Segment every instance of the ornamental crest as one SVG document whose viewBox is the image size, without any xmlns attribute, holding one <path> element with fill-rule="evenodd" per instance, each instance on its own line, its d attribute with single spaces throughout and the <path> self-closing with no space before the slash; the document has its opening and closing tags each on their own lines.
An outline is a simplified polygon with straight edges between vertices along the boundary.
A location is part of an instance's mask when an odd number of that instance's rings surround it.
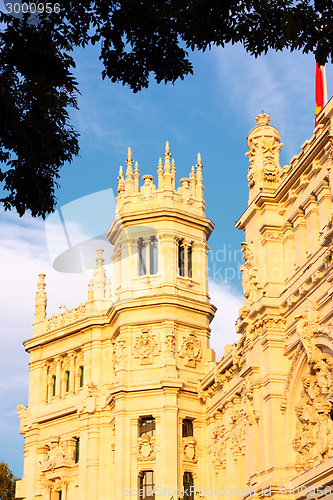
<svg viewBox="0 0 333 500">
<path fill-rule="evenodd" d="M 183 337 L 183 341 L 181 347 L 179 351 L 179 355 L 181 358 L 185 358 L 185 366 L 194 367 L 196 366 L 196 362 L 201 360 L 201 346 L 200 341 L 193 332 L 190 332 L 187 337 Z"/>
<path fill-rule="evenodd" d="M 153 364 L 153 356 L 158 356 L 160 351 L 159 347 L 155 339 L 155 335 L 151 335 L 150 330 L 143 330 L 141 336 L 136 338 L 136 342 L 134 348 L 134 358 L 139 358 L 140 364 L 142 365 L 149 364 Z"/>
<path fill-rule="evenodd" d="M 196 439 L 192 436 L 186 436 L 188 437 L 183 437 L 183 442 L 182 440 L 183 448 L 183 461 L 187 462 L 196 463 L 197 461 Z"/>
<path fill-rule="evenodd" d="M 138 461 L 142 461 L 155 460 L 155 438 L 149 435 L 144 434 L 138 438 L 137 446 L 138 448 L 138 458 L 137 456 Z"/>
</svg>

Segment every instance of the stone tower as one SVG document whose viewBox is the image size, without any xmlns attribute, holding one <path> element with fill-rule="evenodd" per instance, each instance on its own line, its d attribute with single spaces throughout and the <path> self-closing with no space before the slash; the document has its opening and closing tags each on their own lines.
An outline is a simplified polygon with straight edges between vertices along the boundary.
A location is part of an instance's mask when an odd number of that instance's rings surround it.
<svg viewBox="0 0 333 500">
<path fill-rule="evenodd" d="M 210 324 L 216 309 L 210 303 L 208 293 L 207 241 L 214 227 L 212 222 L 205 218 L 201 155 L 187 178 L 181 179 L 181 187 L 176 187 L 176 167 L 167 142 L 163 161 L 158 161 L 156 186 L 152 175 L 143 175 L 141 188 L 138 164 L 133 162 L 130 148 L 127 155 L 125 178 L 120 166 L 116 215 L 106 235 L 114 246 L 112 289 L 103 267 L 103 251 L 99 249 L 92 280 L 89 284 L 88 300 L 77 308 L 46 318 L 46 299 L 44 275 L 40 275 L 36 303 L 36 318 L 33 338 L 24 344 L 31 357 L 29 403 L 28 408 L 20 407 L 21 431 L 25 433 L 25 454 L 24 475 L 17 487 L 17 498 L 66 499 L 121 499 L 127 491 L 144 490 L 147 498 L 152 498 L 150 488 L 162 486 L 169 490 L 182 489 L 184 485 L 203 484 L 208 471 L 204 452 L 206 444 L 204 406 L 198 396 L 198 382 L 214 364 L 214 353 L 209 346 Z"/>
</svg>

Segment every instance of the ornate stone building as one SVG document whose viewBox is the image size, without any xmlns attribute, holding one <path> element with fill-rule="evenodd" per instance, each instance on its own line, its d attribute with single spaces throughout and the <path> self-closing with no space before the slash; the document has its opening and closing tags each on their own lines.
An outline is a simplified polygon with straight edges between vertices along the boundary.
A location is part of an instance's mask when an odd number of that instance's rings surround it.
<svg viewBox="0 0 333 500">
<path fill-rule="evenodd" d="M 262 498 L 266 496 L 296 498 L 333 498 L 333 325 L 333 222 L 332 201 L 333 179 L 333 105 L 331 101 L 321 114 L 313 137 L 303 145 L 300 153 L 281 169 L 279 161 L 280 135 L 263 112 L 256 118 L 257 125 L 248 135 L 249 159 L 249 204 L 235 226 L 245 232 L 243 275 L 244 300 L 236 325 L 240 338 L 234 345 L 226 345 L 222 359 L 217 360 L 209 346 L 210 325 L 216 311 L 208 296 L 207 243 L 214 224 L 205 217 L 201 159 L 176 189 L 174 164 L 167 144 L 163 162 L 159 160 L 156 187 L 150 174 L 143 176 L 143 186 L 139 187 L 139 169 L 128 153 L 125 178 L 121 166 L 118 180 L 117 213 L 106 235 L 114 246 L 112 289 L 103 267 L 102 251 L 98 251 L 97 264 L 88 291 L 88 300 L 76 308 L 47 318 L 44 275 L 40 275 L 36 301 L 36 316 L 32 338 L 24 342 L 30 357 L 29 407 L 18 406 L 22 432 L 25 436 L 23 480 L 17 482 L 16 499 L 75 500 L 174 497 L 184 488 L 188 498 L 194 498 L 195 491 L 207 497 Z"/>
</svg>

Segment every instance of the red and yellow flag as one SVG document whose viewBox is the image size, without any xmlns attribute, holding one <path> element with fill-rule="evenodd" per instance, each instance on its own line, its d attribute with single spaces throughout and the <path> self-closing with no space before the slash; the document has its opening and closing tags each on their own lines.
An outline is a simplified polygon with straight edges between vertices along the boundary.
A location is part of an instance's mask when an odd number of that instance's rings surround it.
<svg viewBox="0 0 333 500">
<path fill-rule="evenodd" d="M 323 66 L 319 66 L 317 62 L 316 64 L 315 89 L 315 126 L 317 126 L 318 125 L 317 118 L 324 106 L 324 83 L 323 70 Z"/>
</svg>

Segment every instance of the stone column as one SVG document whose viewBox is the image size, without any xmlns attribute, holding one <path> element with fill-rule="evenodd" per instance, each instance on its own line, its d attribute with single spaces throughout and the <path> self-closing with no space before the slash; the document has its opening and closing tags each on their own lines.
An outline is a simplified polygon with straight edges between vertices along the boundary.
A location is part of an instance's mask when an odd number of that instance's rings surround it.
<svg viewBox="0 0 333 500">
<path fill-rule="evenodd" d="M 48 364 L 47 362 L 43 362 L 42 367 L 42 378 L 41 397 L 41 401 L 42 403 L 46 403 L 48 398 L 48 389 L 47 372 Z"/>
<path fill-rule="evenodd" d="M 332 207 L 331 195 L 328 182 L 324 179 L 314 193 L 317 197 L 317 202 L 319 214 L 319 228 L 321 232 L 326 225 L 327 225 L 328 221 L 329 214 Z"/>
<path fill-rule="evenodd" d="M 75 365 L 75 354 L 73 351 L 68 354 L 68 356 L 70 361 L 69 368 L 69 393 L 74 393 L 74 385 Z"/>
<path fill-rule="evenodd" d="M 296 213 L 293 219 L 293 229 L 295 237 L 295 247 L 296 267 L 297 267 L 304 263 L 307 255 L 306 252 L 307 245 L 306 244 L 306 224 L 304 216 L 304 211 L 299 208 Z"/>
<path fill-rule="evenodd" d="M 316 197 L 314 195 L 310 195 L 310 196 L 304 205 L 305 213 L 306 227 L 307 241 L 308 255 L 312 254 L 315 251 L 319 244 L 319 217 Z"/>
<path fill-rule="evenodd" d="M 96 417 L 93 417 L 91 423 L 90 421 L 88 426 L 87 443 L 87 499 L 98 498 L 98 494 L 99 486 L 98 482 L 99 460 L 99 424 Z"/>
<path fill-rule="evenodd" d="M 291 223 L 287 222 L 283 228 L 284 238 L 283 242 L 284 248 L 284 253 L 285 275 L 286 280 L 294 273 L 295 269 L 295 242 L 294 238 L 293 227 Z"/>
<path fill-rule="evenodd" d="M 55 396 L 59 398 L 60 398 L 61 378 L 61 364 L 62 360 L 61 357 L 57 357 L 55 358 L 56 368 L 56 379 Z"/>
</svg>

